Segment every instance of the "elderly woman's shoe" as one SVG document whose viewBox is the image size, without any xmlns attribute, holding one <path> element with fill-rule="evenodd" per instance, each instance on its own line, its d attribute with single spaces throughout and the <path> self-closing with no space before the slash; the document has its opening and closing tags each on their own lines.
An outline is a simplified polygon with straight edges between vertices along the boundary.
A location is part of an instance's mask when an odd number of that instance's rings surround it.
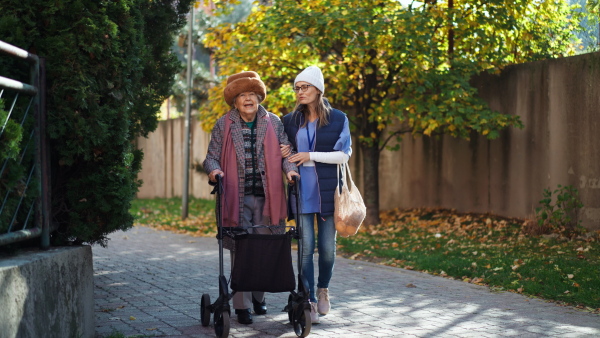
<svg viewBox="0 0 600 338">
<path fill-rule="evenodd" d="M 255 314 L 259 315 L 263 315 L 267 313 L 266 299 L 261 302 L 257 301 L 252 295 L 252 301 Z"/>
<path fill-rule="evenodd" d="M 237 319 L 240 324 L 246 324 L 244 325 L 252 324 L 253 322 L 252 316 L 250 310 L 251 309 L 236 309 L 235 312 L 237 315 Z"/>
</svg>

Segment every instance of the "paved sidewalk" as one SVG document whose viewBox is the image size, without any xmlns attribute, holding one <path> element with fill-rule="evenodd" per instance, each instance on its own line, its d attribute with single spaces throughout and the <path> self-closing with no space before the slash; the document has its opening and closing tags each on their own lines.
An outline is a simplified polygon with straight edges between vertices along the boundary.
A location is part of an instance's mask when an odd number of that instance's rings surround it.
<svg viewBox="0 0 600 338">
<path fill-rule="evenodd" d="M 600 337 L 600 316 L 507 292 L 495 293 L 484 287 L 407 270 L 382 266 L 338 257 L 330 288 L 332 311 L 321 319 L 321 324 L 314 325 L 308 337 Z M 129 231 L 111 234 L 108 248 L 94 247 L 96 329 L 97 337 L 104 337 L 117 332 L 129 337 L 214 337 L 214 326 L 202 327 L 199 321 L 199 307 L 201 294 L 208 293 L 213 303 L 218 295 L 218 247 L 216 238 L 198 238 L 141 227 L 135 227 Z M 296 337 L 285 313 L 281 312 L 290 293 L 267 294 L 268 314 L 264 316 L 254 316 L 254 324 L 247 326 L 238 323 L 232 314 L 230 337 Z M 226 251 L 225 271 L 229 273 L 229 255 Z"/>
</svg>

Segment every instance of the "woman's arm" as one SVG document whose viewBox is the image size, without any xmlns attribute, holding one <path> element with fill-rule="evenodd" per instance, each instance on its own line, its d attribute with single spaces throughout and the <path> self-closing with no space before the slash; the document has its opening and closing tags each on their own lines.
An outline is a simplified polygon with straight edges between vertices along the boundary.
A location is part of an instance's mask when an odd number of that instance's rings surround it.
<svg viewBox="0 0 600 338">
<path fill-rule="evenodd" d="M 270 118 L 276 134 L 278 138 L 279 144 L 287 149 L 291 149 L 291 143 L 288 138 L 287 134 L 285 132 L 284 127 L 282 122 L 278 116 L 268 112 Z M 290 162 L 285 159 L 283 147 L 281 150 L 283 159 L 282 160 L 282 165 L 284 173 L 288 173 L 293 171 L 296 172 L 298 170 L 295 164 Z"/>
<path fill-rule="evenodd" d="M 333 164 L 340 164 L 345 163 L 349 160 L 350 156 L 342 151 L 336 151 L 332 152 L 310 152 L 310 160 L 317 162 Z"/>
<path fill-rule="evenodd" d="M 211 181 L 215 181 L 214 175 L 218 174 L 223 175 L 220 164 L 221 151 L 222 145 L 224 122 L 222 119 L 219 119 L 213 128 L 206 157 L 203 163 L 203 167 L 206 173 L 208 174 Z"/>
</svg>

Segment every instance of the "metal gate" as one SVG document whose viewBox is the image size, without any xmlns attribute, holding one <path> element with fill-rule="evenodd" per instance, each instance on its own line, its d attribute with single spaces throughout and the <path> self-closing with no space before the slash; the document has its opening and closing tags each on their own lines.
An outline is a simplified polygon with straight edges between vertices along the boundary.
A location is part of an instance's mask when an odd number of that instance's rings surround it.
<svg viewBox="0 0 600 338">
<path fill-rule="evenodd" d="M 29 84 L 0 75 L 0 142 L 4 142 L 0 151 L 0 246 L 1 246 L 41 236 L 41 247 L 46 250 L 49 246 L 50 230 L 50 208 L 49 204 L 50 190 L 49 156 L 46 132 L 46 112 L 45 59 L 0 40 L 0 54 L 17 59 L 19 64 L 29 67 L 30 79 Z"/>
</svg>

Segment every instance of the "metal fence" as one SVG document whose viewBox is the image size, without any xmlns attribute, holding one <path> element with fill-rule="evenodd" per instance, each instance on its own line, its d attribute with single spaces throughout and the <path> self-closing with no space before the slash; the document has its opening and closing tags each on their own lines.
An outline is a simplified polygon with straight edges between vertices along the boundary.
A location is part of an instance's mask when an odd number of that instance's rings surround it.
<svg viewBox="0 0 600 338">
<path fill-rule="evenodd" d="M 2 119 L 0 123 L 0 141 L 4 142 L 0 151 L 0 246 L 38 237 L 41 238 L 41 247 L 46 250 L 49 246 L 50 231 L 49 182 L 49 162 L 48 143 L 46 133 L 46 112 L 45 59 L 0 40 L 0 54 L 14 58 L 18 64 L 29 68 L 30 79 L 29 84 L 0 75 L 0 99 L 4 104 L 0 106 Z"/>
</svg>

